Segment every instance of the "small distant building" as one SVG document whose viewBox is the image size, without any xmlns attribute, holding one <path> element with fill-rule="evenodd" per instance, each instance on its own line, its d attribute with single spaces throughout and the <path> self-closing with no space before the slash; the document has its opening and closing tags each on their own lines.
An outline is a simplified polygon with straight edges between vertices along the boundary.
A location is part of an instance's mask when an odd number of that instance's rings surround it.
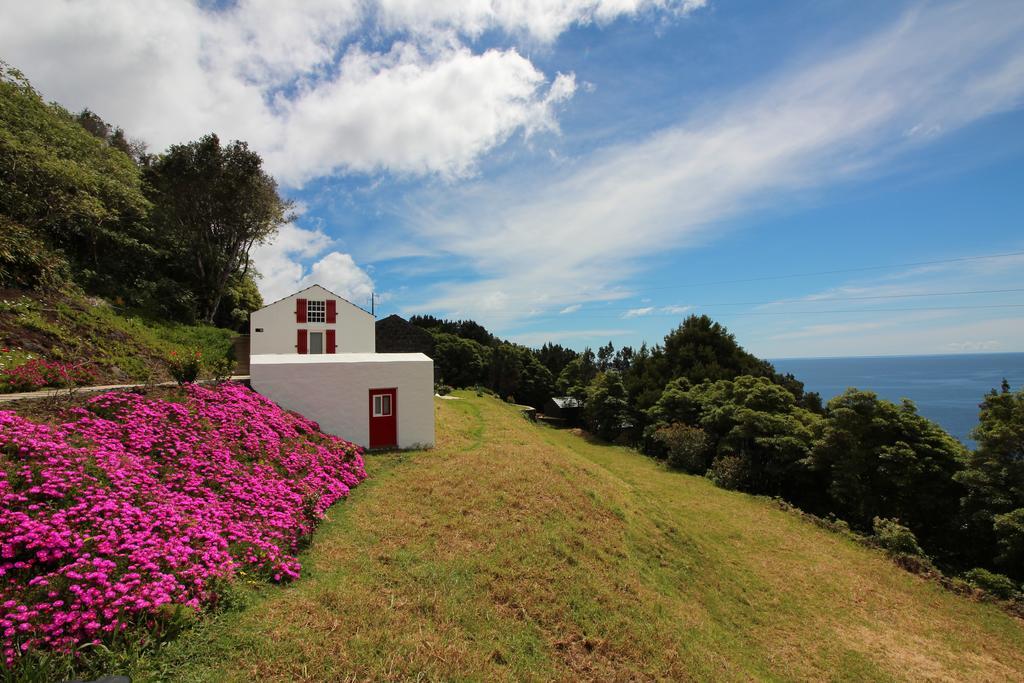
<svg viewBox="0 0 1024 683">
<path fill-rule="evenodd" d="M 254 389 L 279 404 L 318 422 L 323 430 L 369 448 L 408 448 L 431 447 L 434 443 L 434 371 L 432 358 L 422 353 L 376 353 L 374 316 L 317 284 L 251 313 L 250 319 L 250 383 Z"/>
<path fill-rule="evenodd" d="M 548 399 L 543 410 L 545 417 L 560 419 L 573 423 L 578 423 L 581 417 L 582 402 L 574 397 L 553 397 Z"/>
</svg>

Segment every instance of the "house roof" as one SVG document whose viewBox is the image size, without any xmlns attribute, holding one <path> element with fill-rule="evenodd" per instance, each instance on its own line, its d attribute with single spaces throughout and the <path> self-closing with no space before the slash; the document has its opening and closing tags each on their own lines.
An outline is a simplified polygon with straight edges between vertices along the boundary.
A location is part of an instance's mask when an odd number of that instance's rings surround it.
<svg viewBox="0 0 1024 683">
<path fill-rule="evenodd" d="M 329 293 L 341 301 L 370 316 L 375 317 L 372 313 L 359 306 L 321 285 L 315 283 L 305 288 L 280 298 L 279 299 L 264 305 L 264 306 L 256 310 L 262 310 L 278 303 L 290 297 L 306 292 L 314 287 L 318 287 Z"/>
<path fill-rule="evenodd" d="M 429 357 L 421 353 L 347 353 L 325 354 L 305 354 L 283 353 L 281 354 L 258 354 L 250 356 L 250 365 L 305 364 L 375 363 L 414 362 L 434 362 Z"/>
<path fill-rule="evenodd" d="M 582 407 L 582 402 L 573 397 L 552 397 L 551 401 L 555 403 L 557 407 L 561 409 L 568 408 L 578 408 Z"/>
</svg>

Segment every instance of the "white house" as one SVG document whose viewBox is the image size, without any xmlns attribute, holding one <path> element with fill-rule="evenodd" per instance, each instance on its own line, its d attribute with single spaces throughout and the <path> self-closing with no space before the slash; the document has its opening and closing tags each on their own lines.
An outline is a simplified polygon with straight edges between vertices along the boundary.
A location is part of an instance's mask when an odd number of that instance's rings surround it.
<svg viewBox="0 0 1024 683">
<path fill-rule="evenodd" d="M 375 318 L 371 313 L 318 285 L 314 285 L 252 312 L 250 319 L 250 351 L 251 355 L 274 354 L 294 354 L 375 353 Z"/>
<path fill-rule="evenodd" d="M 323 430 L 369 448 L 401 448 L 430 447 L 434 445 L 433 360 L 421 353 L 375 354 L 375 320 L 373 315 L 318 285 L 314 285 L 252 313 L 250 320 L 251 337 L 250 380 L 252 387 L 280 405 L 317 421 Z"/>
</svg>

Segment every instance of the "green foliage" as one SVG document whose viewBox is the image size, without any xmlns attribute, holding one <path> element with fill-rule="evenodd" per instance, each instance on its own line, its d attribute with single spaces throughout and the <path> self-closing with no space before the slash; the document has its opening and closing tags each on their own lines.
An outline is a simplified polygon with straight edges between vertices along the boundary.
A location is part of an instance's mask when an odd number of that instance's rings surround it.
<svg viewBox="0 0 1024 683">
<path fill-rule="evenodd" d="M 706 474 L 707 478 L 720 487 L 729 490 L 745 490 L 750 488 L 749 468 L 742 458 L 734 454 L 725 454 L 717 456 Z"/>
<path fill-rule="evenodd" d="M 993 528 L 999 551 L 995 558 L 996 564 L 1004 568 L 1015 576 L 1024 576 L 1024 508 L 1019 508 L 1008 513 L 995 515 L 994 519 Z"/>
<path fill-rule="evenodd" d="M 969 561 L 974 564 L 989 564 L 992 557 L 997 557 L 1001 569 L 1015 578 L 1024 579 L 1024 515 L 1021 511 L 1024 506 L 1024 390 L 1013 391 L 1005 382 L 1000 392 L 993 391 L 986 395 L 981 406 L 978 426 L 972 435 L 978 444 L 964 470 L 956 475 L 956 480 L 966 488 L 962 508 L 962 524 L 966 532 L 964 538 Z"/>
<path fill-rule="evenodd" d="M 796 498 L 806 486 L 806 468 L 804 464 L 820 426 L 820 417 L 799 406 L 791 393 L 766 377 L 739 376 L 733 380 L 706 381 L 693 387 L 686 377 L 671 381 L 649 414 L 653 423 L 661 425 L 680 423 L 701 426 L 709 439 L 709 449 L 712 454 L 738 459 L 739 464 L 731 460 L 723 466 L 732 488 Z"/>
<path fill-rule="evenodd" d="M 35 252 L 40 242 L 67 255 L 87 287 L 109 294 L 151 270 L 137 266 L 154 258 L 153 240 L 146 218 L 150 206 L 143 194 L 140 171 L 129 157 L 86 132 L 68 112 L 58 106 L 45 103 L 21 73 L 0 62 L 0 213 L 34 233 L 23 249 Z"/>
<path fill-rule="evenodd" d="M 202 352 L 198 350 L 191 350 L 185 353 L 179 353 L 173 350 L 169 355 L 167 361 L 167 368 L 170 375 L 179 385 L 195 382 L 198 377 L 203 365 Z"/>
<path fill-rule="evenodd" d="M 964 573 L 963 578 L 972 585 L 998 598 L 1006 600 L 1015 597 L 1018 593 L 1017 585 L 1007 576 L 989 571 L 983 568 L 974 568 Z"/>
<path fill-rule="evenodd" d="M 515 344 L 503 343 L 492 350 L 489 371 L 489 386 L 501 396 L 515 396 L 519 402 L 535 407 L 542 406 L 551 395 L 554 383 L 550 372 L 539 361 L 530 349 Z"/>
<path fill-rule="evenodd" d="M 653 438 L 664 447 L 666 454 L 665 460 L 669 467 L 680 469 L 693 474 L 702 474 L 707 471 L 709 464 L 709 456 L 711 452 L 711 440 L 703 429 L 679 423 L 674 423 L 659 428 L 653 433 Z"/>
<path fill-rule="evenodd" d="M 290 205 L 278 195 L 276 181 L 262 169 L 262 159 L 239 140 L 222 147 L 218 136 L 210 134 L 195 142 L 173 146 L 147 168 L 148 193 L 153 203 L 154 224 L 174 247 L 174 258 L 182 276 L 189 275 L 185 283 L 195 295 L 201 320 L 213 323 L 232 278 L 248 275 L 250 249 L 270 238 L 287 219 Z"/>
<path fill-rule="evenodd" d="M 252 272 L 233 274 L 229 279 L 221 304 L 215 317 L 214 322 L 217 326 L 241 331 L 247 331 L 250 312 L 257 310 L 263 306 L 263 300 Z"/>
<path fill-rule="evenodd" d="M 855 526 L 867 529 L 874 517 L 899 519 L 931 546 L 948 542 L 962 489 L 953 478 L 964 466 L 967 455 L 964 447 L 935 424 L 919 415 L 911 402 L 905 400 L 900 406 L 880 399 L 873 393 L 851 389 L 829 402 L 822 435 L 815 444 L 810 460 L 811 466 L 822 479 L 834 511 Z"/>
<path fill-rule="evenodd" d="M 556 384 L 556 389 L 559 395 L 570 396 L 585 401 L 588 386 L 599 375 L 593 351 L 587 348 L 566 364 L 559 374 Z"/>
<path fill-rule="evenodd" d="M 491 349 L 471 340 L 445 333 L 435 333 L 436 344 L 433 358 L 443 381 L 456 387 L 467 387 L 476 385 L 484 380 L 491 353 Z"/>
<path fill-rule="evenodd" d="M 912 531 L 895 520 L 875 517 L 872 522 L 873 535 L 870 542 L 894 555 L 908 555 L 922 557 L 927 557 L 925 553 L 920 546 L 916 537 Z"/>
<path fill-rule="evenodd" d="M 0 286 L 27 289 L 53 289 L 62 286 L 68 276 L 68 264 L 62 256 L 49 248 L 45 241 L 37 236 L 35 232 L 0 215 Z"/>
<path fill-rule="evenodd" d="M 583 412 L 585 421 L 590 430 L 599 437 L 608 441 L 615 439 L 622 431 L 632 426 L 630 408 L 620 374 L 613 370 L 599 373 L 587 389 Z"/>
</svg>

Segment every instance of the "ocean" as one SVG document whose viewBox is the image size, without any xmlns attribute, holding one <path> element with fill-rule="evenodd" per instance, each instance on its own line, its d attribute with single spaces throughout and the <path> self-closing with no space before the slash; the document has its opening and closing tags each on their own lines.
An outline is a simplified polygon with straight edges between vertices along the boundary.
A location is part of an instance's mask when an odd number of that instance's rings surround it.
<svg viewBox="0 0 1024 683">
<path fill-rule="evenodd" d="M 914 402 L 920 414 L 933 420 L 968 446 L 974 446 L 969 433 L 977 425 L 979 404 L 985 394 L 994 388 L 998 390 L 1004 377 L 1015 391 L 1024 386 L 1024 353 L 988 353 L 947 355 L 785 359 L 771 361 L 779 372 L 790 373 L 805 384 L 805 390 L 818 392 L 825 401 L 851 387 L 875 392 L 882 398 L 895 402 L 907 397 Z"/>
</svg>

